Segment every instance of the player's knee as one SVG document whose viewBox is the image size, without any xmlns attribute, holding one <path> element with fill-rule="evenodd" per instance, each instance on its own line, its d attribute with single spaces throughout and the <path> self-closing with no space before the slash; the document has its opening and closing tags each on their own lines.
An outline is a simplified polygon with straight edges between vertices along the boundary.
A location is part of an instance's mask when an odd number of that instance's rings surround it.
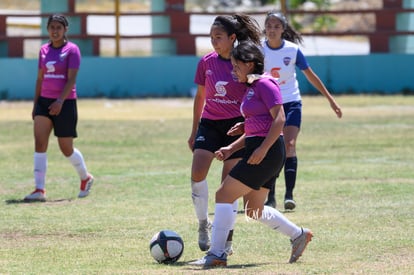
<svg viewBox="0 0 414 275">
<path fill-rule="evenodd" d="M 286 151 L 286 155 L 289 156 L 294 156 L 296 153 L 296 149 L 295 142 L 293 141 L 289 142 L 287 142 L 285 143 Z"/>
</svg>

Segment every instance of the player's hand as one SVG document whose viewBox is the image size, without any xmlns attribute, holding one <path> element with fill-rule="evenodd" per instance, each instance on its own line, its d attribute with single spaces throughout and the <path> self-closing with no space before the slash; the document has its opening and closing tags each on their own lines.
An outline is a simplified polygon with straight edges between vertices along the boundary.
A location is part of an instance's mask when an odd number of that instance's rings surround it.
<svg viewBox="0 0 414 275">
<path fill-rule="evenodd" d="M 53 102 L 49 107 L 49 113 L 50 115 L 54 115 L 56 116 L 60 114 L 63 104 L 63 101 L 59 100 L 57 100 Z"/>
<path fill-rule="evenodd" d="M 187 143 L 189 147 L 190 150 L 193 151 L 195 140 L 195 138 L 192 134 L 188 139 Z"/>
<path fill-rule="evenodd" d="M 330 105 L 333 111 L 334 111 L 338 118 L 341 118 L 342 116 L 342 112 L 341 108 L 333 98 L 330 102 Z"/>
<path fill-rule="evenodd" d="M 218 150 L 215 152 L 215 156 L 217 160 L 223 161 L 227 159 L 232 153 L 231 147 L 227 146 L 226 147 L 222 147 Z"/>
<path fill-rule="evenodd" d="M 258 148 L 256 148 L 247 161 L 248 164 L 252 165 L 256 165 L 261 163 L 261 162 L 264 158 L 267 153 L 267 150 L 263 149 L 260 145 Z"/>
<path fill-rule="evenodd" d="M 244 122 L 239 122 L 232 126 L 227 133 L 227 135 L 232 136 L 242 135 L 244 132 Z"/>
</svg>

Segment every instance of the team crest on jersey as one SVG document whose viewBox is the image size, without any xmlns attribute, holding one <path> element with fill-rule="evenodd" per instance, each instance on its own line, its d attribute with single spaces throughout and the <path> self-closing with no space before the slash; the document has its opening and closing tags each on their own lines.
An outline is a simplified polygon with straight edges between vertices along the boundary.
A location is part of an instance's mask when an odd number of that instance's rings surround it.
<svg viewBox="0 0 414 275">
<path fill-rule="evenodd" d="M 254 91 L 251 87 L 247 92 L 246 98 L 249 100 L 254 96 Z"/>
<path fill-rule="evenodd" d="M 65 53 L 61 53 L 59 56 L 60 61 L 63 61 L 66 57 L 68 54 L 67 52 L 63 52 Z"/>
<path fill-rule="evenodd" d="M 283 59 L 283 63 L 287 66 L 290 64 L 291 60 L 291 58 L 290 57 L 286 57 Z"/>
<path fill-rule="evenodd" d="M 231 74 L 233 81 L 238 82 L 238 78 L 236 74 L 232 71 L 231 70 Z"/>
<path fill-rule="evenodd" d="M 219 96 L 222 97 L 226 96 L 227 93 L 225 85 L 226 86 L 229 83 L 226 81 L 218 81 L 215 85 L 216 92 L 215 96 Z"/>
<path fill-rule="evenodd" d="M 208 69 L 206 72 L 206 75 L 213 75 L 213 72 L 212 71 Z"/>
</svg>

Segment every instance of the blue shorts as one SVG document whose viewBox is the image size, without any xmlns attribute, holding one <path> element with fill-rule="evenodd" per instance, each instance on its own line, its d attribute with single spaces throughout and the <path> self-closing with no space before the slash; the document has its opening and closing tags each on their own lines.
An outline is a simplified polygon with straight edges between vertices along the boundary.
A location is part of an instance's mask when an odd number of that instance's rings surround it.
<svg viewBox="0 0 414 275">
<path fill-rule="evenodd" d="M 209 151 L 213 153 L 220 148 L 228 145 L 236 140 L 241 136 L 231 136 L 227 135 L 228 130 L 237 123 L 245 121 L 243 117 L 238 117 L 236 118 L 220 120 L 213 120 L 202 118 L 199 124 L 197 133 L 193 149 L 203 149 Z M 229 159 L 239 158 L 243 157 L 244 149 L 240 149 L 242 150 L 237 151 L 230 156 Z"/>
<path fill-rule="evenodd" d="M 283 105 L 286 118 L 285 127 L 288 126 L 295 126 L 299 128 L 300 128 L 301 124 L 302 110 L 302 103 L 299 99 L 299 101 L 295 101 L 284 103 Z"/>
<path fill-rule="evenodd" d="M 44 116 L 48 118 L 52 121 L 54 132 L 55 137 L 72 137 L 76 138 L 77 136 L 76 125 L 77 127 L 77 106 L 76 99 L 66 99 L 62 106 L 61 112 L 57 116 L 49 114 L 49 106 L 57 100 L 43 97 L 39 97 L 39 98 L 35 107 L 34 116 Z"/>
<path fill-rule="evenodd" d="M 262 143 L 265 138 L 263 137 L 248 137 L 245 141 L 245 153 L 242 160 L 237 163 L 229 173 L 230 176 L 238 180 L 247 186 L 255 190 L 258 190 L 262 187 L 270 189 L 274 183 L 275 176 L 278 176 L 284 164 L 286 155 L 285 150 L 284 138 L 281 135 L 270 148 L 265 157 L 258 165 L 252 165 L 248 164 L 247 161 L 256 148 Z"/>
</svg>

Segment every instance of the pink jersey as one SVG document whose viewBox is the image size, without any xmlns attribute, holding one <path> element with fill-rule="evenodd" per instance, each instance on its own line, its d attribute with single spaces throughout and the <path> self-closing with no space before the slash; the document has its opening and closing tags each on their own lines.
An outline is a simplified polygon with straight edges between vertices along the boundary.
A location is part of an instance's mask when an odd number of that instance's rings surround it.
<svg viewBox="0 0 414 275">
<path fill-rule="evenodd" d="M 248 85 L 241 107 L 242 113 L 245 118 L 245 123 L 244 128 L 246 137 L 255 136 L 261 136 L 263 137 L 267 135 L 273 121 L 274 120 L 269 110 L 276 105 L 283 105 L 282 98 L 279 86 L 276 80 L 270 77 L 263 77 L 253 82 L 249 87 Z"/>
<path fill-rule="evenodd" d="M 241 116 L 240 110 L 240 106 L 245 90 L 245 84 L 238 82 L 237 78 L 233 77 L 231 61 L 223 59 L 216 52 L 212 52 L 202 57 L 198 64 L 195 79 L 195 83 L 205 87 L 206 100 L 203 112 L 201 117 L 213 120 L 229 119 Z"/>
<path fill-rule="evenodd" d="M 81 57 L 80 51 L 77 45 L 71 42 L 67 42 L 65 45 L 57 49 L 52 47 L 50 43 L 42 45 L 39 53 L 38 68 L 43 70 L 43 78 L 41 90 L 41 96 L 48 98 L 58 98 L 62 92 L 67 80 L 68 69 L 79 69 Z M 73 99 L 77 97 L 76 90 L 76 85 L 73 86 L 71 93 L 66 97 L 69 99 Z"/>
</svg>

